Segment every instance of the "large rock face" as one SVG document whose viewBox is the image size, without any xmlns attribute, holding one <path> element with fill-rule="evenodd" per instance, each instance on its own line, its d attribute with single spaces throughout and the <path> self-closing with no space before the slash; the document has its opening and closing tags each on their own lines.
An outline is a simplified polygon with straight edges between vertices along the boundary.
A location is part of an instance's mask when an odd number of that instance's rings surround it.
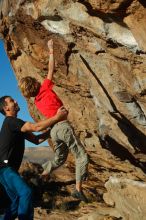
<svg viewBox="0 0 146 220">
<path fill-rule="evenodd" d="M 115 1 L 109 0 L 87 0 L 83 1 L 63 0 L 29 0 L 0 0 L 0 35 L 5 44 L 5 48 L 18 81 L 23 77 L 29 75 L 35 77 L 42 82 L 47 73 L 48 56 L 47 41 L 52 38 L 54 41 L 55 57 L 56 61 L 55 66 L 54 81 L 56 85 L 55 90 L 69 110 L 69 118 L 88 152 L 91 158 L 92 164 L 90 168 L 91 176 L 93 171 L 94 175 L 103 183 L 107 180 L 111 172 L 115 172 L 120 171 L 121 175 L 136 179 L 145 179 L 146 147 L 146 80 L 145 76 L 146 70 L 146 8 L 146 2 L 139 0 L 119 0 Z M 28 105 L 31 115 L 35 120 L 39 120 L 41 117 L 33 105 L 33 100 L 29 100 Z M 95 174 L 95 166 L 101 167 L 101 170 L 97 169 Z M 102 176 L 102 172 L 105 172 L 105 176 Z"/>
</svg>

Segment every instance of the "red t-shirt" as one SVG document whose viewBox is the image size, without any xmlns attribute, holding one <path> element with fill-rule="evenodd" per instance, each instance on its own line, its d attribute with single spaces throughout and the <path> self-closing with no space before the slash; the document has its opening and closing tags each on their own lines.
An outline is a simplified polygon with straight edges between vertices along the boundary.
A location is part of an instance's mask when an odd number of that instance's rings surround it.
<svg viewBox="0 0 146 220">
<path fill-rule="evenodd" d="M 62 102 L 57 95 L 52 89 L 54 84 L 53 83 L 51 80 L 47 79 L 46 78 L 40 88 L 40 90 L 38 94 L 35 98 L 35 104 L 38 109 L 43 115 L 47 117 L 51 117 L 55 115 L 57 111 L 63 104 Z"/>
</svg>

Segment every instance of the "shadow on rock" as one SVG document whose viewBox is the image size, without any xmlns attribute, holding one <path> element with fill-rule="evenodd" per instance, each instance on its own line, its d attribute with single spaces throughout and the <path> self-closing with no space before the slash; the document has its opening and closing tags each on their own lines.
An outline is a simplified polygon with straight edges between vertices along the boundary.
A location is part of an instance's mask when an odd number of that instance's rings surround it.
<svg viewBox="0 0 146 220">
<path fill-rule="evenodd" d="M 142 163 L 137 160 L 125 147 L 118 143 L 118 142 L 108 135 L 104 137 L 104 140 L 99 137 L 100 142 L 102 147 L 107 149 L 110 150 L 113 155 L 119 158 L 123 161 L 127 160 L 132 164 L 137 167 L 138 167 L 144 171 L 142 172 L 146 172 L 146 169 L 145 164 Z"/>
<path fill-rule="evenodd" d="M 32 188 L 34 196 L 34 206 L 36 207 L 40 207 L 43 209 L 49 209 L 47 210 L 54 209 L 69 210 L 73 210 L 77 208 L 81 202 L 71 197 L 70 189 L 68 189 L 74 185 L 76 180 L 72 180 L 64 182 L 57 181 L 57 180 L 53 175 L 51 176 L 46 180 L 43 179 L 40 174 L 41 174 L 41 165 L 31 163 L 27 162 L 28 163 L 24 164 L 22 171 L 21 169 L 21 174 L 25 180 L 29 185 Z"/>
<path fill-rule="evenodd" d="M 146 154 L 146 136 L 130 122 L 122 113 L 118 112 L 118 113 L 121 117 L 120 118 L 117 114 L 113 113 L 110 113 L 111 116 L 117 120 L 119 128 L 120 128 L 123 133 L 127 136 L 130 143 L 136 151 L 141 151 L 141 152 Z"/>
</svg>

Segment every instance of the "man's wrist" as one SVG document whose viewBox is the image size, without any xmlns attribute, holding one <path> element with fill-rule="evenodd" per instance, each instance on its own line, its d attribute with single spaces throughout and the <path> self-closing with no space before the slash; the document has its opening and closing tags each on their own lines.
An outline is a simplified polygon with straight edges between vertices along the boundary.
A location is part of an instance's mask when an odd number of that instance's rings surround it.
<svg viewBox="0 0 146 220">
<path fill-rule="evenodd" d="M 49 49 L 49 54 L 53 54 L 54 52 L 54 50 L 53 49 Z"/>
</svg>

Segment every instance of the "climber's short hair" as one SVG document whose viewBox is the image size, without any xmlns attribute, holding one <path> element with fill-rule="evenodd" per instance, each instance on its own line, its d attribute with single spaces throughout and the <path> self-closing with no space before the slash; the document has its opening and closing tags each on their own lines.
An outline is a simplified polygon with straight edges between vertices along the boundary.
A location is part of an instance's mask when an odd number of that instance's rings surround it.
<svg viewBox="0 0 146 220">
<path fill-rule="evenodd" d="M 4 109 L 4 108 L 7 104 L 5 100 L 5 99 L 11 97 L 9 96 L 2 96 L 0 99 L 0 113 L 4 115 L 6 115 Z"/>
<path fill-rule="evenodd" d="M 40 84 L 38 80 L 32 77 L 28 76 L 27 77 L 23 77 L 20 81 L 19 83 L 19 87 L 24 97 L 28 98 L 33 97 L 34 97 L 38 94 L 40 86 Z"/>
</svg>

